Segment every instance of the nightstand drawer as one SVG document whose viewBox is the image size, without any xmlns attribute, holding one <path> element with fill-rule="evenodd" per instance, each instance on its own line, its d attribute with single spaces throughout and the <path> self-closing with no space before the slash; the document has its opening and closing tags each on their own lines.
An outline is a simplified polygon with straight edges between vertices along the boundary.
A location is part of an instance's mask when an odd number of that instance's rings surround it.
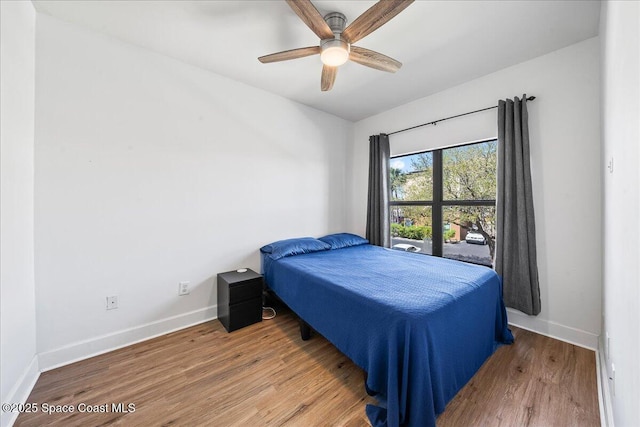
<svg viewBox="0 0 640 427">
<path fill-rule="evenodd" d="M 261 321 L 262 319 L 262 301 L 260 297 L 255 299 L 246 301 L 235 304 L 229 306 L 229 317 L 221 320 L 228 332 L 230 332 Z"/>
<path fill-rule="evenodd" d="M 235 283 L 229 286 L 229 304 L 235 304 L 249 299 L 261 297 L 263 288 L 262 278 L 254 279 L 242 282 Z"/>
</svg>

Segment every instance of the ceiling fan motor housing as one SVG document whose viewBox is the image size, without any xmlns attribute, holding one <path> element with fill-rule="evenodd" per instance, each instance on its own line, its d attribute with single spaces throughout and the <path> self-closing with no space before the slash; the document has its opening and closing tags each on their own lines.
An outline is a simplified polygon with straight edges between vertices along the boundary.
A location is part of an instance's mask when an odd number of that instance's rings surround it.
<svg viewBox="0 0 640 427">
<path fill-rule="evenodd" d="M 324 16 L 324 19 L 334 34 L 334 38 L 321 40 L 320 44 L 321 50 L 322 48 L 321 58 L 326 65 L 340 65 L 346 61 L 350 52 L 350 44 L 341 38 L 341 34 L 344 30 L 347 21 L 344 14 L 337 12 L 332 12 Z M 338 58 L 334 56 L 338 54 Z"/>
<path fill-rule="evenodd" d="M 344 31 L 346 24 L 347 20 L 345 15 L 339 12 L 331 12 L 324 16 L 324 19 L 334 34 L 340 34 Z"/>
<path fill-rule="evenodd" d="M 327 39 L 321 40 L 320 44 L 322 51 L 324 51 L 330 48 L 340 48 L 346 51 L 346 52 L 350 52 L 350 44 L 338 37 L 337 38 L 331 39 Z"/>
</svg>

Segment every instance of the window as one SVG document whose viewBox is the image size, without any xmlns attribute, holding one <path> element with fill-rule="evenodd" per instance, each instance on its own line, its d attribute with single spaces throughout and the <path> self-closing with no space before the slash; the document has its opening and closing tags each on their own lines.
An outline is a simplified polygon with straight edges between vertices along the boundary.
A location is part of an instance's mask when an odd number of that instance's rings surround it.
<svg viewBox="0 0 640 427">
<path fill-rule="evenodd" d="M 449 258 L 491 266 L 495 247 L 497 139 L 478 143 L 402 156 L 393 157 L 390 161 L 390 187 L 391 192 L 390 213 L 392 244 L 394 248 Z"/>
</svg>

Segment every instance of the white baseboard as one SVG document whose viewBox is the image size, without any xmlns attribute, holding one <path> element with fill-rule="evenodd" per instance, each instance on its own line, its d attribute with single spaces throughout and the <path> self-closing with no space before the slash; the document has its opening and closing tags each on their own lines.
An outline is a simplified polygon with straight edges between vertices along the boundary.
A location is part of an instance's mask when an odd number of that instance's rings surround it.
<svg viewBox="0 0 640 427">
<path fill-rule="evenodd" d="M 507 308 L 508 322 L 517 327 L 528 330 L 559 340 L 595 351 L 598 349 L 598 335 L 585 331 L 563 325 L 536 317 L 527 315 L 515 309 Z"/>
<path fill-rule="evenodd" d="M 2 403 L 25 403 L 27 400 L 40 375 L 38 358 L 35 354 L 32 360 L 20 379 L 4 399 Z M 0 425 L 3 427 L 8 427 L 13 425 L 19 414 L 18 412 L 6 412 L 2 411 Z"/>
<path fill-rule="evenodd" d="M 211 320 L 217 318 L 217 306 L 210 306 L 205 308 L 159 320 L 131 328 L 93 338 L 65 346 L 39 354 L 38 359 L 41 372 L 50 370 L 137 343 Z"/>
<path fill-rule="evenodd" d="M 611 393 L 610 391 L 608 373 L 606 358 L 603 345 L 602 340 L 599 340 L 599 349 L 597 352 L 596 361 L 598 385 L 598 393 L 600 409 L 601 427 L 614 427 L 614 422 L 613 418 Z"/>
</svg>

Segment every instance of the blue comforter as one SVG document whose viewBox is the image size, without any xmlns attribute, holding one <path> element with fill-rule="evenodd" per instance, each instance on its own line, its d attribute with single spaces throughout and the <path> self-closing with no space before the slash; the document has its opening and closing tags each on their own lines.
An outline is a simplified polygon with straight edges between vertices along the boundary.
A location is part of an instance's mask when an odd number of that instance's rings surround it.
<svg viewBox="0 0 640 427">
<path fill-rule="evenodd" d="M 379 406 L 368 405 L 367 414 L 373 426 L 435 426 L 436 416 L 444 411 L 446 404 L 460 390 L 501 343 L 512 343 L 513 337 L 507 326 L 499 276 L 489 268 L 441 258 L 389 250 L 370 244 L 280 258 L 275 261 L 265 258 L 263 267 L 267 284 L 290 308 L 358 365 L 368 373 L 367 387 L 377 393 Z"/>
</svg>

